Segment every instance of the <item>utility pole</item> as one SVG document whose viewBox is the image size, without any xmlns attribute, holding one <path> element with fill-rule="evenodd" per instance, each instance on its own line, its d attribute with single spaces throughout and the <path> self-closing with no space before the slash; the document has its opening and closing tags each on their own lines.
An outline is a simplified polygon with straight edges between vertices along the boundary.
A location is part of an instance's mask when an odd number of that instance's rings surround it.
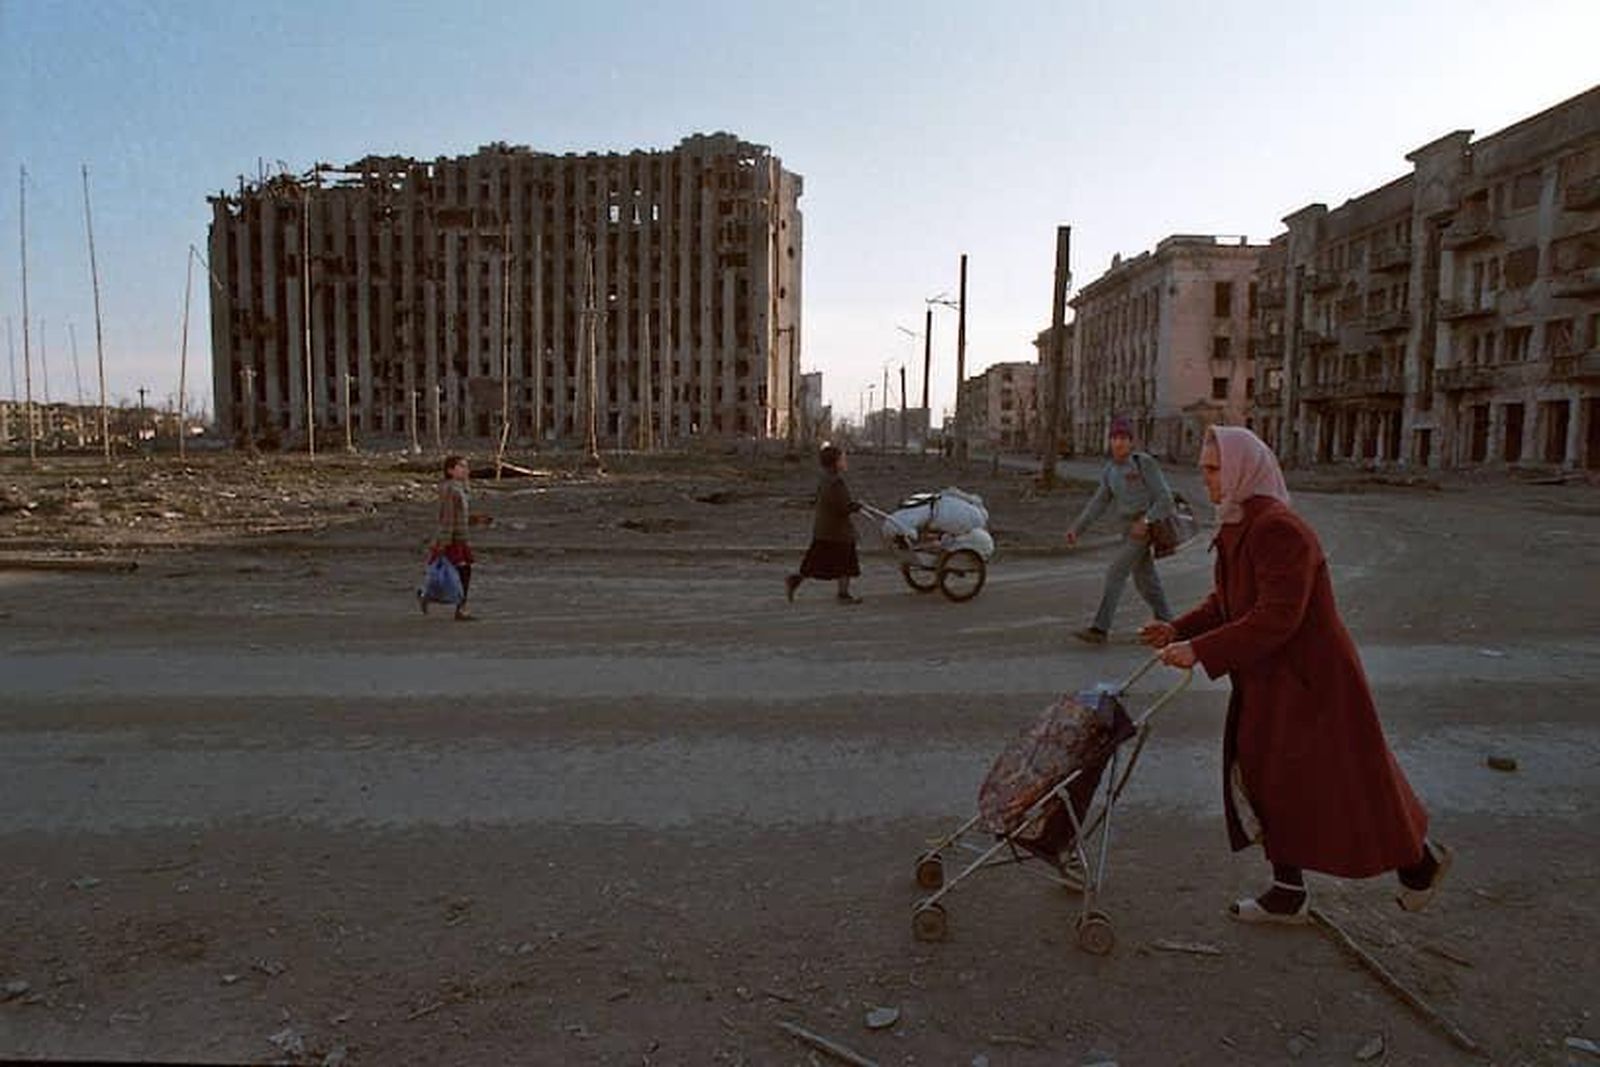
<svg viewBox="0 0 1600 1067">
<path fill-rule="evenodd" d="M 81 410 L 84 406 L 81 370 L 75 336 L 75 328 L 73 323 L 69 320 L 68 329 L 75 383 L 75 391 L 76 405 L 80 410 L 79 419 L 81 423 Z"/>
<path fill-rule="evenodd" d="M 443 451 L 441 422 L 442 414 L 442 397 L 444 389 L 443 381 L 435 384 L 433 399 L 433 419 L 432 419 L 436 452 L 442 455 Z"/>
<path fill-rule="evenodd" d="M 310 206 L 310 186 L 309 181 L 301 186 L 302 216 L 302 255 L 301 259 L 303 328 L 306 419 L 306 427 L 308 438 L 308 457 L 315 460 L 315 419 L 312 346 L 310 260 L 309 248 Z"/>
<path fill-rule="evenodd" d="M 1056 256 L 1052 315 L 1050 364 L 1051 384 L 1047 419 L 1041 455 L 1040 484 L 1046 489 L 1055 488 L 1064 369 L 1065 316 L 1067 295 L 1070 285 L 1070 226 L 1062 225 L 1057 228 Z"/>
<path fill-rule="evenodd" d="M 6 316 L 6 326 L 8 346 L 8 358 L 10 389 L 8 396 L 14 402 L 17 392 L 17 380 L 15 372 L 15 356 L 14 337 L 11 317 Z"/>
<path fill-rule="evenodd" d="M 22 325 L 23 338 L 26 404 L 25 408 L 29 448 L 30 463 L 37 464 L 37 443 L 34 421 L 34 411 L 31 387 L 31 363 L 27 274 L 26 188 L 27 176 L 25 165 L 20 168 L 19 185 L 19 218 L 21 257 Z"/>
<path fill-rule="evenodd" d="M 967 271 L 968 255 L 962 252 L 960 260 L 958 311 L 957 363 L 955 412 L 956 432 L 956 459 L 964 464 L 968 456 L 968 447 L 964 406 L 962 400 L 965 372 L 967 309 Z"/>
<path fill-rule="evenodd" d="M 887 361 L 883 367 L 883 384 L 881 417 L 879 430 L 880 446 L 880 452 L 886 453 L 888 445 L 888 428 L 887 419 L 889 412 L 889 374 Z"/>
<path fill-rule="evenodd" d="M 343 414 L 345 443 L 345 451 L 350 454 L 354 454 L 356 450 L 353 439 L 352 382 L 356 376 L 347 370 L 341 373 Z"/>
<path fill-rule="evenodd" d="M 41 318 L 39 326 L 40 361 L 43 386 L 43 398 L 46 411 L 44 420 L 48 430 L 49 414 L 49 409 L 52 403 L 48 372 L 48 364 L 45 326 L 47 321 Z"/>
<path fill-rule="evenodd" d="M 796 449 L 798 437 L 797 418 L 798 411 L 797 396 L 797 385 L 798 377 L 795 356 L 795 326 L 792 324 L 779 328 L 774 332 L 778 335 L 788 334 L 787 411 L 787 429 L 786 436 L 788 451 L 792 454 Z"/>
<path fill-rule="evenodd" d="M 105 462 L 109 465 L 111 458 L 111 441 L 109 433 L 109 415 L 103 351 L 103 336 L 97 266 L 93 233 L 89 189 L 88 169 L 86 163 L 82 168 L 86 225 L 95 311 L 97 359 L 101 416 L 101 434 Z"/>
<path fill-rule="evenodd" d="M 924 364 L 922 382 L 921 407 L 925 412 L 929 410 L 930 402 L 929 390 L 930 386 L 932 349 L 931 334 L 933 318 L 933 309 L 931 303 L 925 306 L 924 353 Z"/>
<path fill-rule="evenodd" d="M 899 369 L 900 379 L 900 422 L 899 426 L 900 448 L 902 453 L 907 451 L 907 418 L 906 395 L 906 369 L 903 363 Z"/>
<path fill-rule="evenodd" d="M 243 367 L 241 372 L 245 402 L 247 442 L 247 450 L 254 454 L 256 445 L 254 383 L 256 371 L 253 367 Z"/>
<path fill-rule="evenodd" d="M 583 350 L 579 357 L 583 360 L 587 415 L 587 464 L 600 473 L 604 473 L 598 450 L 597 347 L 597 324 L 600 313 L 596 305 L 594 257 L 592 236 L 586 235 L 583 246 L 585 275 L 583 321 L 585 325 Z"/>
<path fill-rule="evenodd" d="M 501 308 L 501 428 L 496 456 L 495 479 L 500 481 L 510 434 L 510 329 L 511 267 L 513 258 L 510 252 L 509 222 L 502 229 L 501 258 L 502 287 Z"/>
<path fill-rule="evenodd" d="M 194 248 L 190 244 L 186 267 L 186 281 L 180 345 L 180 375 L 178 395 L 178 451 L 180 459 L 186 458 L 186 444 L 185 421 L 186 398 L 187 342 L 188 334 Z"/>
</svg>

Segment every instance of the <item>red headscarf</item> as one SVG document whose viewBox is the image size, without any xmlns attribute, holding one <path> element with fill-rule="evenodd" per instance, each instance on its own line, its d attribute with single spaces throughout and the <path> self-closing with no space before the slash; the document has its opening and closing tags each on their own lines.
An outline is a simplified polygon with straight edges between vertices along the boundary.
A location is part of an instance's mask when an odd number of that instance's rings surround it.
<svg viewBox="0 0 1600 1067">
<path fill-rule="evenodd" d="M 1291 499 L 1278 461 L 1273 451 L 1248 428 L 1217 425 L 1207 431 L 1216 443 L 1221 469 L 1222 501 L 1219 508 L 1221 521 L 1226 524 L 1243 520 L 1242 503 L 1255 496 L 1266 496 L 1288 505 Z"/>
</svg>

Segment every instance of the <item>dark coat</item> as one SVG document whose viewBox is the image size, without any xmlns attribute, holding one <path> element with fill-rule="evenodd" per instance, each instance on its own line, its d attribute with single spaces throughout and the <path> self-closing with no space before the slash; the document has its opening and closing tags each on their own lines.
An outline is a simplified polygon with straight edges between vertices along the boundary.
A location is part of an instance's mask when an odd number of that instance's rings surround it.
<svg viewBox="0 0 1600 1067">
<path fill-rule="evenodd" d="M 1224 799 L 1231 844 L 1237 850 L 1250 844 L 1237 813 L 1227 776 L 1237 760 L 1247 797 L 1262 825 L 1262 841 L 1269 860 L 1349 878 L 1368 877 L 1418 861 L 1429 821 L 1387 745 L 1357 651 L 1338 614 L 1325 558 L 1315 532 L 1285 505 L 1264 496 L 1246 501 L 1243 522 L 1224 525 L 1216 540 L 1215 589 L 1203 604 L 1174 622 L 1181 639 L 1190 639 L 1199 661 L 1211 678 L 1229 674 L 1232 685 L 1224 742 Z"/>
<path fill-rule="evenodd" d="M 817 490 L 813 535 L 813 540 L 854 543 L 857 539 L 857 533 L 850 517 L 856 508 L 841 474 L 836 471 L 824 471 Z"/>
</svg>

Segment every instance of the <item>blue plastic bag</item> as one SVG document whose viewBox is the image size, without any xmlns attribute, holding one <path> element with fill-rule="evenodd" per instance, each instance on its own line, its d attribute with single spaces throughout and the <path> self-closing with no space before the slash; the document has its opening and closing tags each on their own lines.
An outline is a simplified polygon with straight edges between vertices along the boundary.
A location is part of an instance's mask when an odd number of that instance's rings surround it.
<svg viewBox="0 0 1600 1067">
<path fill-rule="evenodd" d="M 464 598 L 464 592 L 459 573 L 451 561 L 441 554 L 427 564 L 423 584 L 419 591 L 424 600 L 435 603 L 460 604 Z"/>
</svg>

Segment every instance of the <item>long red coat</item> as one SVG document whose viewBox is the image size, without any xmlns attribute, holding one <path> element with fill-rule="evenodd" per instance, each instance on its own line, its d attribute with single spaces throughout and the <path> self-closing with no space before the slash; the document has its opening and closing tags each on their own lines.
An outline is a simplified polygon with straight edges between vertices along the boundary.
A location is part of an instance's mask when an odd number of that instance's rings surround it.
<svg viewBox="0 0 1600 1067">
<path fill-rule="evenodd" d="M 1174 622 L 1181 639 L 1189 639 L 1208 676 L 1230 675 L 1232 687 L 1224 738 L 1224 799 L 1231 844 L 1236 851 L 1250 845 L 1228 784 L 1231 766 L 1237 761 L 1245 792 L 1260 823 L 1268 860 L 1350 878 L 1368 877 L 1418 861 L 1429 821 L 1385 741 L 1358 653 L 1337 612 L 1326 560 L 1314 531 L 1287 506 L 1259 495 L 1245 502 L 1243 522 L 1224 525 L 1216 540 L 1215 589 L 1203 604 Z"/>
</svg>

